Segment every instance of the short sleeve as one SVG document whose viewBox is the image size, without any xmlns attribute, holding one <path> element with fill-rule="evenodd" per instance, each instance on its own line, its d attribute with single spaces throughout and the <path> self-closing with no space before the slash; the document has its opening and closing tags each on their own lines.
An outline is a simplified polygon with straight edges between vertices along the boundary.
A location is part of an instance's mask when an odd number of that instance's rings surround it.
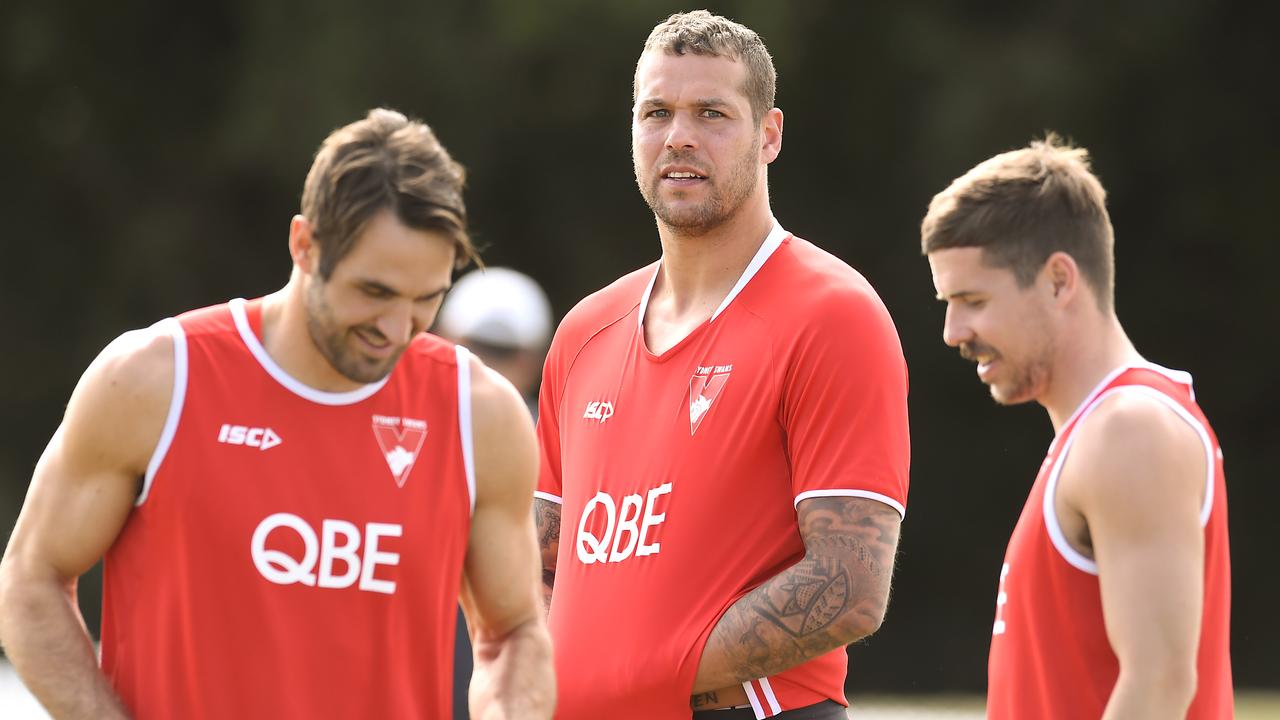
<svg viewBox="0 0 1280 720">
<path fill-rule="evenodd" d="M 560 371 L 562 348 L 560 344 L 553 342 L 544 365 L 543 376 L 539 394 L 537 432 L 540 454 L 540 468 L 534 496 L 562 504 L 561 461 L 561 452 L 559 422 L 559 398 L 565 375 Z"/>
<path fill-rule="evenodd" d="M 796 504 L 810 497 L 839 496 L 867 497 L 888 504 L 904 516 L 908 489 L 910 448 L 907 405 L 908 375 L 899 337 L 887 310 L 868 285 L 834 292 L 823 298 L 795 338 L 788 355 L 782 382 L 781 418 L 786 434 L 787 450 L 792 469 L 792 489 Z"/>
</svg>

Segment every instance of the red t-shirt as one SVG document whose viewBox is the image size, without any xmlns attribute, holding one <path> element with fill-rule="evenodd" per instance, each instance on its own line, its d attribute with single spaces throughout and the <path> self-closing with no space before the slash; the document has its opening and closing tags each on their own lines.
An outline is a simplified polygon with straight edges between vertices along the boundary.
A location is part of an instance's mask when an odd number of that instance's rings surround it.
<svg viewBox="0 0 1280 720">
<path fill-rule="evenodd" d="M 778 228 L 773 231 L 713 318 L 658 356 L 645 347 L 641 323 L 658 264 L 628 275 L 580 303 L 560 325 L 547 360 L 540 405 L 539 437 L 544 455 L 538 497 L 562 503 L 561 540 L 550 617 L 559 686 L 558 718 L 568 720 L 689 718 L 690 691 L 705 641 L 722 613 L 740 597 L 800 560 L 805 555 L 794 507 L 806 497 L 833 495 L 870 497 L 904 511 L 908 485 L 907 373 L 898 337 L 885 307 L 866 280 L 842 261 Z M 842 648 L 778 675 L 744 684 L 760 718 L 832 698 L 842 703 L 847 660 Z M 779 622 L 800 622 L 780 610 Z"/>
<path fill-rule="evenodd" d="M 1095 720 L 1102 716 L 1119 674 L 1119 664 L 1106 635 L 1096 562 L 1080 554 L 1067 542 L 1054 510 L 1054 492 L 1078 424 L 1105 398 L 1116 392 L 1139 393 L 1163 402 L 1196 430 L 1204 444 L 1208 467 L 1201 517 L 1205 537 L 1203 610 L 1197 662 L 1198 688 L 1187 717 L 1192 720 L 1218 720 L 1233 716 L 1233 693 L 1229 644 L 1230 578 L 1226 496 L 1222 456 L 1217 439 L 1194 399 L 1190 375 L 1152 365 L 1119 368 L 1104 379 L 1066 423 L 1052 444 L 1009 542 L 1002 570 L 989 661 L 988 717 L 994 720 L 1033 718 L 1048 720 Z"/>
<path fill-rule="evenodd" d="M 170 413 L 136 506 L 105 560 L 101 667 L 117 693 L 137 718 L 445 718 L 451 713 L 451 670 L 458 591 L 474 499 L 470 452 L 470 389 L 466 351 L 426 334 L 415 339 L 387 380 L 346 393 L 324 393 L 298 383 L 271 360 L 260 343 L 260 302 L 236 301 L 164 321 L 175 342 L 175 386 Z"/>
</svg>

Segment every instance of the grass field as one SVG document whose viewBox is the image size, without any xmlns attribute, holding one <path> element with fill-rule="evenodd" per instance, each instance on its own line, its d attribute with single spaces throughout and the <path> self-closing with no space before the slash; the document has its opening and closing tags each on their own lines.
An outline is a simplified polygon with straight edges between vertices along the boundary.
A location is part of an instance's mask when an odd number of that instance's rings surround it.
<svg viewBox="0 0 1280 720">
<path fill-rule="evenodd" d="M 981 697 L 975 696 L 852 696 L 851 701 L 850 718 L 856 720 L 980 720 L 984 717 L 984 705 Z M 0 659 L 0 718 L 7 720 L 46 720 L 48 716 L 26 690 L 6 662 Z M 1280 692 L 1256 692 L 1241 692 L 1237 696 L 1236 720 L 1280 720 Z"/>
<path fill-rule="evenodd" d="M 850 718 L 858 720 L 980 720 L 984 717 L 984 704 L 980 696 L 863 696 L 851 698 Z M 1244 691 L 1236 694 L 1236 720 L 1280 720 L 1280 691 Z"/>
</svg>

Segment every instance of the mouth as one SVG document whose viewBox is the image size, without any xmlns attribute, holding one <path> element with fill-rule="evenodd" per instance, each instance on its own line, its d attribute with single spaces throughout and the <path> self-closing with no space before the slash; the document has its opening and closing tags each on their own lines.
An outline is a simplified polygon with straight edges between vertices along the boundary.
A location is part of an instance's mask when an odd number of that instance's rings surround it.
<svg viewBox="0 0 1280 720">
<path fill-rule="evenodd" d="M 381 334 L 364 329 L 358 328 L 353 328 L 352 333 L 365 348 L 366 352 L 369 354 L 381 357 L 389 354 L 393 348 L 393 344 Z"/>
<path fill-rule="evenodd" d="M 691 186 L 706 180 L 708 176 L 694 168 L 686 167 L 668 167 L 660 170 L 659 175 L 663 182 L 677 186 Z"/>
</svg>

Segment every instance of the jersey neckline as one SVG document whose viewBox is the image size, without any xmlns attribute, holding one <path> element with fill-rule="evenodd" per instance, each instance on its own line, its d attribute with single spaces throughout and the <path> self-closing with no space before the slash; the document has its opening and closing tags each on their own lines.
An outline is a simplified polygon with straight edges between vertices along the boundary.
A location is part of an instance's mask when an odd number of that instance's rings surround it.
<svg viewBox="0 0 1280 720">
<path fill-rule="evenodd" d="M 679 351 L 688 341 L 714 322 L 729 306 L 772 255 L 790 235 L 774 218 L 772 228 L 735 284 L 708 320 L 700 324 L 661 354 L 654 353 L 648 348 L 644 332 L 644 321 L 649 303 L 658 275 L 661 271 L 661 259 L 657 263 L 643 293 L 638 309 L 637 318 L 637 330 L 641 347 L 648 358 L 655 361 L 664 361 Z"/>
<path fill-rule="evenodd" d="M 1155 372 L 1178 384 L 1186 385 L 1194 402 L 1193 378 L 1189 372 L 1171 369 L 1141 359 L 1137 362 L 1123 364 L 1108 372 L 1098 384 L 1086 395 L 1056 434 L 1051 444 L 1050 451 L 1079 417 L 1115 379 L 1129 370 L 1143 369 Z"/>
<path fill-rule="evenodd" d="M 351 405 L 367 399 L 380 390 L 389 381 L 390 375 L 377 381 L 346 392 L 332 392 L 316 389 L 296 379 L 276 363 L 268 353 L 255 332 L 248 317 L 248 302 L 242 298 L 234 298 L 229 303 L 229 308 L 240 337 L 249 351 L 266 372 L 284 388 L 305 399 L 315 403 L 331 406 Z"/>
</svg>

